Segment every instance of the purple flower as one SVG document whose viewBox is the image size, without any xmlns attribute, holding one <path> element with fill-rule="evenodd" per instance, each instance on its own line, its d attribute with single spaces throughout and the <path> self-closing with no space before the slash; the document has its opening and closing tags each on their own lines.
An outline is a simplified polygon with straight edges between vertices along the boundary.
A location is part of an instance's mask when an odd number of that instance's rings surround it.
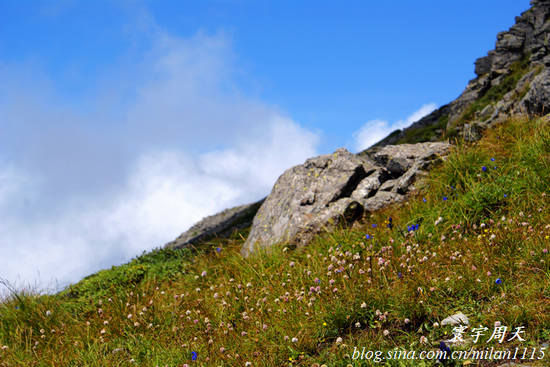
<svg viewBox="0 0 550 367">
<path fill-rule="evenodd" d="M 372 228 L 376 228 L 377 226 L 377 224 L 372 224 Z"/>
</svg>

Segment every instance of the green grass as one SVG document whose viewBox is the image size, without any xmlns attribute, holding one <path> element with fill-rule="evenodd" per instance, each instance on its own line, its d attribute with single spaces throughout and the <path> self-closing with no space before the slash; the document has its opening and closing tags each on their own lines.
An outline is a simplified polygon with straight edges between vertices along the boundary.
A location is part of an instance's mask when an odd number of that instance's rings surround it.
<svg viewBox="0 0 550 367">
<path fill-rule="evenodd" d="M 492 329 L 496 320 L 510 327 L 525 326 L 525 342 L 477 343 L 479 349 L 490 347 L 505 349 L 539 347 L 550 340 L 550 260 L 547 251 L 550 246 L 550 126 L 542 120 L 515 119 L 494 128 L 475 145 L 458 144 L 443 164 L 432 171 L 409 202 L 374 213 L 353 229 L 341 229 L 320 235 L 306 248 L 292 249 L 282 244 L 244 259 L 239 253 L 246 231 L 228 238 L 212 241 L 193 251 L 159 250 L 140 256 L 128 264 L 100 272 L 55 295 L 39 295 L 19 290 L 0 305 L 0 366 L 244 366 L 248 361 L 253 366 L 359 366 L 358 361 L 351 360 L 355 346 L 372 350 L 437 350 L 440 340 L 452 337 L 451 328 L 436 325 L 458 310 L 468 315 L 472 326 L 484 325 Z M 389 361 L 361 365 L 432 366 L 433 362 Z M 420 224 L 418 231 L 406 231 L 411 224 Z M 192 351 L 198 354 L 197 362 L 190 359 Z M 548 358 L 538 362 L 540 366 L 548 366 Z M 394 220 L 391 230 L 387 225 L 389 216 Z M 495 366 L 494 361 L 482 365 Z"/>
<path fill-rule="evenodd" d="M 412 144 L 422 142 L 426 142 L 434 140 L 441 140 L 444 138 L 444 134 L 448 121 L 448 115 L 442 115 L 438 120 L 436 124 L 431 125 L 420 128 L 416 128 L 406 129 L 402 138 L 398 140 L 396 144 Z"/>
</svg>

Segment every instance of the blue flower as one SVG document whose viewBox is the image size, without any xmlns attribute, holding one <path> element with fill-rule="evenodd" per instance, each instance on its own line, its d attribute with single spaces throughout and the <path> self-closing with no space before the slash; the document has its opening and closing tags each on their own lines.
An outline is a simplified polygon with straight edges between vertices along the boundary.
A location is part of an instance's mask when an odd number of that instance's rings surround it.
<svg viewBox="0 0 550 367">
<path fill-rule="evenodd" d="M 483 172 L 487 171 L 487 167 L 486 166 L 482 166 L 482 170 Z"/>
<path fill-rule="evenodd" d="M 453 185 L 449 186 L 451 187 L 451 189 L 455 190 L 455 186 L 451 186 Z"/>
<path fill-rule="evenodd" d="M 441 340 L 439 347 L 439 349 L 443 352 L 445 352 L 445 358 L 449 358 L 451 354 L 451 350 L 449 346 L 448 346 L 442 341 Z M 440 358 L 440 361 L 443 361 L 444 359 L 443 355 L 441 360 Z"/>
<path fill-rule="evenodd" d="M 425 198 L 423 198 L 423 202 L 426 203 L 427 201 L 427 199 Z"/>
<path fill-rule="evenodd" d="M 495 170 L 498 168 L 495 166 L 492 168 Z"/>
<path fill-rule="evenodd" d="M 197 356 L 197 352 L 193 351 L 191 354 L 191 357 L 194 362 L 196 360 L 198 355 Z"/>
<path fill-rule="evenodd" d="M 365 238 L 368 240 L 372 238 L 372 236 L 368 234 L 367 234 L 366 233 Z"/>
<path fill-rule="evenodd" d="M 445 196 L 443 197 L 443 201 L 447 201 L 448 198 Z"/>
<path fill-rule="evenodd" d="M 497 285 L 502 284 L 502 279 L 501 278 L 497 278 L 495 281 L 495 282 Z"/>
<path fill-rule="evenodd" d="M 493 157 L 489 160 L 494 161 L 495 161 L 495 158 Z"/>
<path fill-rule="evenodd" d="M 507 198 L 507 194 L 504 194 L 504 198 Z"/>
<path fill-rule="evenodd" d="M 392 229 L 393 225 L 392 221 L 392 217 L 390 217 L 389 216 L 388 221 L 387 227 L 390 229 Z"/>
<path fill-rule="evenodd" d="M 403 276 L 401 272 L 398 272 L 397 276 L 399 276 L 397 277 L 401 279 L 402 277 Z"/>
<path fill-rule="evenodd" d="M 220 253 L 221 252 L 221 248 L 219 247 L 217 247 L 216 250 L 216 252 Z"/>
<path fill-rule="evenodd" d="M 418 230 L 419 228 L 419 224 L 414 224 L 410 226 L 407 226 L 409 232 Z"/>
<path fill-rule="evenodd" d="M 372 224 L 372 228 L 376 228 L 377 226 L 377 224 Z"/>
</svg>

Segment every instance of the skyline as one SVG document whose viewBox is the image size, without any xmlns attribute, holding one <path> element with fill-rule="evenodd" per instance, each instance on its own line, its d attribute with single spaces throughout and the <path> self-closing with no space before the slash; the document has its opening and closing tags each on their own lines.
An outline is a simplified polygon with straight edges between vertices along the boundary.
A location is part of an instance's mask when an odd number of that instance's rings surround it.
<svg viewBox="0 0 550 367">
<path fill-rule="evenodd" d="M 370 4 L 351 2 L 344 7 L 283 2 L 278 7 L 268 2 L 224 1 L 194 4 L 129 1 L 88 3 L 68 0 L 52 5 L 42 0 L 23 5 L 7 2 L 0 5 L 0 77 L 5 82 L 0 95 L 0 127 L 0 248 L 5 255 L 0 262 L 0 276 L 16 284 L 38 283 L 38 288 L 47 287 L 56 278 L 62 286 L 97 270 L 118 264 L 169 241 L 200 219 L 230 206 L 255 201 L 268 193 L 276 178 L 286 169 L 315 155 L 329 153 L 343 145 L 354 152 L 459 96 L 473 74 L 473 62 L 495 46 L 496 34 L 514 24 L 514 17 L 528 8 L 528 1 L 490 1 L 480 4 L 469 1 L 459 4 Z"/>
</svg>

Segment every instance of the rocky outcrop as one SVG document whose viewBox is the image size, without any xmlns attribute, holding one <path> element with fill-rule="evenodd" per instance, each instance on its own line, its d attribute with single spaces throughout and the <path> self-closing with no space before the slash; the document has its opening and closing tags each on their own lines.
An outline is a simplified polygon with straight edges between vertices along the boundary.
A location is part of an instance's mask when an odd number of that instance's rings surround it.
<svg viewBox="0 0 550 367">
<path fill-rule="evenodd" d="M 517 17 L 514 25 L 507 31 L 498 33 L 494 50 L 489 51 L 487 55 L 475 61 L 475 78 L 471 80 L 458 98 L 421 119 L 405 129 L 396 131 L 376 144 L 370 150 L 375 151 L 377 147 L 410 141 L 419 136 L 426 140 L 458 136 L 470 141 L 479 139 L 483 130 L 498 122 L 517 114 L 542 115 L 550 113 L 550 0 L 532 0 L 531 8 Z M 428 131 L 430 134 L 417 134 L 421 131 Z"/>
<path fill-rule="evenodd" d="M 177 249 L 209 240 L 213 238 L 227 237 L 237 230 L 249 227 L 252 223 L 254 216 L 265 199 L 259 201 L 251 204 L 234 207 L 204 218 L 174 240 L 166 244 L 165 247 Z"/>
<path fill-rule="evenodd" d="M 282 174 L 277 181 L 272 191 L 260 208 L 254 219 L 250 234 L 242 249 L 244 255 L 251 253 L 256 246 L 267 247 L 280 242 L 288 242 L 298 246 L 305 245 L 320 231 L 336 225 L 349 225 L 361 217 L 365 211 L 373 211 L 404 199 L 406 194 L 413 189 L 413 184 L 418 176 L 424 174 L 434 161 L 445 155 L 449 148 L 448 143 L 423 143 L 384 147 L 371 156 L 353 154 L 344 149 L 340 149 L 331 154 L 308 159 L 304 164 L 293 167 Z"/>
</svg>

